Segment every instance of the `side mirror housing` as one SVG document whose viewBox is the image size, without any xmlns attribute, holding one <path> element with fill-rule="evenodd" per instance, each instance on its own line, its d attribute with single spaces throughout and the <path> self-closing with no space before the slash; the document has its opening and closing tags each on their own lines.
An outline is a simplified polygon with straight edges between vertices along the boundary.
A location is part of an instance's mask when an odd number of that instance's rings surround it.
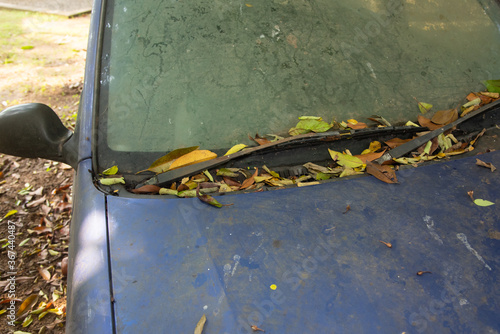
<svg viewBox="0 0 500 334">
<path fill-rule="evenodd" d="M 29 103 L 10 107 L 0 112 L 0 152 L 6 154 L 28 158 L 41 158 L 63 162 L 75 168 L 78 161 L 77 141 L 72 132 L 66 128 L 53 110 L 46 105 L 37 103 Z"/>
</svg>

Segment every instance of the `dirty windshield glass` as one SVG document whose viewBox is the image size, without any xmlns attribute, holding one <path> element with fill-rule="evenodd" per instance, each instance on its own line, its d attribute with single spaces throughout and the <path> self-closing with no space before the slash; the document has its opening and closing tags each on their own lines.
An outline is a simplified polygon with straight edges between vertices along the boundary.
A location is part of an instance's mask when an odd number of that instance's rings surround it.
<svg viewBox="0 0 500 334">
<path fill-rule="evenodd" d="M 109 154 L 126 154 L 132 160 L 135 152 L 159 152 L 155 157 L 178 148 L 198 145 L 203 148 L 214 150 L 228 148 L 237 143 L 249 143 L 248 134 L 282 134 L 295 125 L 299 116 L 321 116 L 325 121 L 355 119 L 362 121 L 374 114 L 381 115 L 392 122 L 415 120 L 419 112 L 415 99 L 433 104 L 438 108 L 451 108 L 469 92 L 482 89 L 481 81 L 500 77 L 500 38 L 497 2 L 485 0 L 417 0 L 329 0 L 177 1 L 109 1 L 105 24 L 100 83 L 100 144 L 104 142 Z"/>
</svg>

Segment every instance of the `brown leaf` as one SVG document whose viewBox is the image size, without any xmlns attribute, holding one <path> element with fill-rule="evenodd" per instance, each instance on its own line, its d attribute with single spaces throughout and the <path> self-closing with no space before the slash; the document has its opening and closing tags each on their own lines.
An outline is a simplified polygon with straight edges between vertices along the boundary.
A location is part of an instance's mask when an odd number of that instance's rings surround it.
<svg viewBox="0 0 500 334">
<path fill-rule="evenodd" d="M 51 227 L 43 226 L 38 226 L 32 229 L 37 232 L 37 234 L 47 233 L 47 232 L 51 233 L 52 232 L 52 228 Z"/>
<path fill-rule="evenodd" d="M 68 257 L 66 257 L 62 259 L 61 264 L 61 271 L 63 276 L 65 277 L 67 276 L 68 266 Z"/>
<path fill-rule="evenodd" d="M 131 192 L 138 194 L 147 194 L 154 193 L 154 194 L 158 193 L 161 188 L 162 187 L 160 187 L 156 185 L 144 185 L 139 188 L 135 189 L 132 189 Z"/>
<path fill-rule="evenodd" d="M 394 138 L 384 142 L 387 145 L 392 149 L 401 145 L 412 140 L 413 139 L 406 139 Z"/>
<path fill-rule="evenodd" d="M 348 121 L 347 126 L 350 128 L 354 130 L 359 129 L 363 129 L 368 127 L 366 123 L 361 122 L 353 123 L 349 123 Z"/>
<path fill-rule="evenodd" d="M 392 248 L 392 244 L 387 242 L 385 242 L 381 240 L 379 240 L 379 242 L 385 245 L 389 248 Z"/>
<path fill-rule="evenodd" d="M 255 141 L 257 144 L 262 145 L 267 144 L 272 142 L 266 138 L 262 137 L 261 138 L 257 132 L 254 139 L 249 134 L 248 136 L 251 140 Z"/>
<path fill-rule="evenodd" d="M 444 125 L 439 125 L 434 123 L 429 119 L 421 115 L 418 115 L 418 122 L 421 126 L 429 128 L 431 131 L 439 128 L 443 126 Z"/>
<path fill-rule="evenodd" d="M 255 181 L 254 177 L 258 175 L 258 168 L 255 168 L 255 171 L 253 175 L 245 180 L 242 184 L 240 188 L 240 189 L 244 189 L 250 187 Z"/>
<path fill-rule="evenodd" d="M 251 325 L 251 329 L 254 331 L 260 331 L 265 332 L 265 331 L 254 325 Z"/>
<path fill-rule="evenodd" d="M 475 192 L 471 191 L 473 190 L 467 192 L 467 193 L 471 199 L 473 202 L 474 200 L 473 193 Z"/>
<path fill-rule="evenodd" d="M 441 110 L 436 112 L 431 119 L 432 122 L 439 125 L 446 125 L 458 119 L 458 113 L 456 109 L 451 109 L 447 110 Z"/>
<path fill-rule="evenodd" d="M 345 214 L 349 211 L 350 211 L 351 207 L 350 205 L 347 205 L 346 210 L 342 213 Z"/>
<path fill-rule="evenodd" d="M 417 275 L 420 276 L 424 274 L 427 273 L 431 274 L 431 272 L 429 271 L 419 271 L 418 270 Z"/>
<path fill-rule="evenodd" d="M 41 197 L 41 198 L 34 201 L 30 202 L 26 204 L 26 207 L 34 207 L 38 206 L 46 201 L 46 197 L 45 196 Z"/>
<path fill-rule="evenodd" d="M 490 172 L 494 172 L 496 169 L 492 163 L 488 163 L 484 162 L 481 160 L 476 158 L 476 165 L 488 168 L 492 171 Z"/>
<path fill-rule="evenodd" d="M 224 176 L 223 179 L 226 184 L 230 186 L 234 186 L 241 187 L 241 184 L 238 182 L 229 177 Z"/>
<path fill-rule="evenodd" d="M 354 155 L 357 157 L 358 157 L 365 165 L 367 161 L 371 161 L 375 160 L 379 158 L 384 154 L 386 150 L 381 151 L 383 152 L 366 153 L 368 154 Z"/>
<path fill-rule="evenodd" d="M 51 277 L 51 275 L 49 271 L 47 269 L 43 268 L 39 268 L 38 270 L 40 274 L 44 280 L 49 281 Z"/>
<path fill-rule="evenodd" d="M 386 183 L 392 184 L 393 183 L 398 183 L 398 181 L 395 173 L 393 169 L 390 167 L 386 165 L 381 165 L 375 162 L 373 162 L 367 161 L 366 166 L 366 172 L 369 174 Z"/>
<path fill-rule="evenodd" d="M 471 92 L 472 93 L 468 94 L 466 98 L 469 102 L 474 100 L 477 99 L 478 96 L 475 93 Z"/>
<path fill-rule="evenodd" d="M 27 314 L 36 303 L 37 303 L 39 294 L 32 294 L 26 298 L 20 306 L 16 314 L 18 319 L 19 318 L 20 318 Z"/>
</svg>

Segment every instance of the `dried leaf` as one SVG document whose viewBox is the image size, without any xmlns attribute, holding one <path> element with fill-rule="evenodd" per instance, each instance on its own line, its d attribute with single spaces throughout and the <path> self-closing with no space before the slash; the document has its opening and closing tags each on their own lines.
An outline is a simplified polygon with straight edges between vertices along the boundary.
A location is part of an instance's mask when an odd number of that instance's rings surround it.
<svg viewBox="0 0 500 334">
<path fill-rule="evenodd" d="M 267 144 L 272 142 L 266 138 L 262 137 L 261 138 L 257 132 L 254 139 L 249 134 L 248 138 L 256 142 L 257 144 L 262 145 Z"/>
<path fill-rule="evenodd" d="M 136 194 L 157 194 L 161 188 L 162 187 L 160 187 L 156 185 L 145 185 L 135 189 L 131 189 L 130 191 Z"/>
<path fill-rule="evenodd" d="M 368 161 L 372 161 L 375 160 L 379 158 L 384 154 L 386 150 L 383 150 L 383 151 L 375 153 L 374 152 L 370 153 L 367 153 L 359 155 L 355 155 L 355 157 L 359 158 L 365 165 Z"/>
<path fill-rule="evenodd" d="M 47 269 L 43 268 L 39 268 L 38 270 L 40 274 L 44 280 L 49 281 L 51 277 L 51 275 L 49 271 Z"/>
<path fill-rule="evenodd" d="M 177 195 L 178 193 L 178 191 L 176 190 L 174 190 L 166 188 L 162 188 L 159 190 L 159 194 L 162 195 Z"/>
<path fill-rule="evenodd" d="M 372 115 L 372 116 L 368 118 L 368 119 L 378 123 L 384 126 L 391 126 L 391 123 L 387 121 L 384 117 L 377 115 Z"/>
<path fill-rule="evenodd" d="M 236 177 L 238 177 L 239 176 L 238 171 L 241 169 L 237 168 L 221 168 L 217 170 L 217 176 Z"/>
<path fill-rule="evenodd" d="M 170 167 L 175 160 L 193 151 L 197 150 L 200 146 L 192 146 L 194 147 L 182 148 L 174 150 L 154 161 L 149 168 L 143 171 L 137 172 L 140 173 L 146 171 L 154 172 L 157 174 L 163 173 L 169 170 Z"/>
<path fill-rule="evenodd" d="M 484 207 L 493 205 L 496 204 L 492 202 L 487 200 L 479 199 L 475 199 L 474 201 L 474 205 L 475 203 L 476 205 Z"/>
<path fill-rule="evenodd" d="M 102 172 L 103 175 L 114 175 L 118 172 L 118 168 L 115 164 L 115 166 L 113 166 L 107 169 Z"/>
<path fill-rule="evenodd" d="M 206 171 L 203 171 L 203 174 L 212 182 L 214 182 L 213 176 L 211 174 L 208 170 L 204 170 Z"/>
<path fill-rule="evenodd" d="M 205 314 L 203 314 L 201 318 L 197 324 L 194 331 L 194 334 L 202 334 L 204 327 L 205 324 L 207 319 L 206 318 Z"/>
<path fill-rule="evenodd" d="M 493 172 L 497 169 L 496 168 L 492 163 L 488 163 L 484 162 L 481 160 L 476 158 L 476 165 L 485 167 L 490 169 L 492 173 Z"/>
<path fill-rule="evenodd" d="M 258 174 L 258 168 L 255 168 L 255 171 L 253 175 L 245 180 L 242 184 L 240 188 L 240 189 L 244 189 L 250 187 L 254 182 L 255 184 L 255 178 Z"/>
<path fill-rule="evenodd" d="M 439 125 L 446 125 L 458 119 L 458 113 L 456 109 L 451 109 L 447 110 L 441 110 L 436 112 L 431 119 L 432 122 Z"/>
<path fill-rule="evenodd" d="M 200 193 L 200 187 L 198 186 L 196 190 L 196 197 L 202 201 L 203 202 L 215 207 L 220 208 L 223 206 L 227 206 L 229 205 L 224 205 L 220 203 L 214 198 L 212 196 L 203 194 L 202 196 Z"/>
<path fill-rule="evenodd" d="M 418 122 L 420 125 L 420 126 L 429 128 L 431 131 L 439 128 L 443 126 L 444 125 L 439 125 L 434 123 L 429 119 L 421 115 L 418 115 Z"/>
<path fill-rule="evenodd" d="M 307 116 L 299 117 L 299 121 L 294 128 L 290 129 L 289 134 L 293 136 L 295 135 L 302 134 L 310 132 L 324 132 L 328 131 L 331 127 L 331 125 L 323 121 L 320 117 Z"/>
<path fill-rule="evenodd" d="M 386 183 L 392 184 L 393 183 L 398 183 L 398 181 L 395 173 L 393 169 L 390 167 L 386 165 L 381 165 L 375 162 L 372 162 L 368 161 L 366 165 L 366 172 L 369 174 Z"/>
<path fill-rule="evenodd" d="M 18 319 L 19 318 L 20 318 L 29 312 L 33 306 L 37 303 L 39 294 L 33 294 L 29 296 L 28 296 L 19 307 L 19 308 L 16 314 Z"/>
<path fill-rule="evenodd" d="M 392 244 L 387 242 L 385 242 L 381 240 L 379 240 L 379 242 L 385 245 L 389 248 L 392 248 Z"/>
<path fill-rule="evenodd" d="M 28 315 L 24 321 L 23 320 L 22 327 L 24 327 L 24 328 L 29 326 L 33 321 L 33 317 L 30 315 Z"/>
<path fill-rule="evenodd" d="M 368 127 L 366 123 L 359 122 L 353 123 L 349 121 L 355 121 L 353 120 L 349 120 L 347 123 L 347 127 L 348 127 L 354 130 L 367 128 Z"/>
<path fill-rule="evenodd" d="M 102 178 L 98 181 L 103 185 L 110 186 L 112 185 L 119 184 L 125 184 L 125 181 L 123 177 L 119 177 L 121 178 Z"/>
<path fill-rule="evenodd" d="M 422 276 L 422 275 L 427 273 L 431 274 L 431 272 L 429 271 L 419 271 L 416 273 L 418 276 Z"/>
<path fill-rule="evenodd" d="M 351 208 L 350 204 L 346 206 L 346 210 L 342 213 L 345 214 L 351 210 Z"/>
<path fill-rule="evenodd" d="M 66 257 L 62 259 L 61 264 L 61 269 L 62 275 L 66 277 L 67 276 L 68 266 L 68 257 Z"/>
<path fill-rule="evenodd" d="M 338 165 L 351 168 L 363 167 L 363 161 L 357 157 L 346 154 L 345 154 L 328 149 L 329 152 L 331 157 Z"/>
<path fill-rule="evenodd" d="M 197 163 L 213 159 L 218 155 L 208 150 L 195 150 L 182 156 L 174 161 L 170 166 L 171 167 L 167 170 L 171 170 L 183 167 Z"/>
<path fill-rule="evenodd" d="M 243 144 L 237 144 L 232 147 L 224 154 L 225 156 L 228 155 L 238 152 L 247 147 L 247 145 Z"/>
<path fill-rule="evenodd" d="M 241 187 L 241 184 L 238 182 L 230 178 L 231 177 L 224 176 L 223 179 L 226 184 L 230 186 L 234 186 Z"/>
<path fill-rule="evenodd" d="M 251 325 L 251 329 L 254 331 L 260 331 L 265 332 L 265 331 L 261 329 L 254 325 Z"/>
</svg>

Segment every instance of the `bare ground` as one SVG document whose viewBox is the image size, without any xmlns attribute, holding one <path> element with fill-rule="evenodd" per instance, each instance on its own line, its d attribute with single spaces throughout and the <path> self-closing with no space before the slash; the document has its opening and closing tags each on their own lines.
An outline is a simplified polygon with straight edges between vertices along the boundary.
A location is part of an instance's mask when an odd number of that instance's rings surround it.
<svg viewBox="0 0 500 334">
<path fill-rule="evenodd" d="M 41 159 L 25 159 L 0 154 L 0 284 L 1 292 L 0 305 L 0 333 L 19 331 L 30 333 L 64 333 L 66 293 L 66 279 L 62 272 L 61 263 L 67 256 L 71 215 L 71 190 L 73 171 L 69 166 Z M 70 19 L 53 16 L 26 13 L 21 19 L 21 33 L 11 35 L 12 40 L 4 41 L 0 53 L 0 110 L 13 105 L 30 102 L 42 102 L 53 108 L 70 129 L 74 124 L 83 80 L 89 22 L 89 15 Z M 13 326 L 9 323 L 9 306 L 13 300 L 15 304 L 16 318 L 20 323 Z M 13 12 L 0 10 L 0 20 Z M 13 275 L 16 279 L 15 285 L 10 279 Z M 30 308 L 37 311 L 29 313 Z"/>
</svg>

